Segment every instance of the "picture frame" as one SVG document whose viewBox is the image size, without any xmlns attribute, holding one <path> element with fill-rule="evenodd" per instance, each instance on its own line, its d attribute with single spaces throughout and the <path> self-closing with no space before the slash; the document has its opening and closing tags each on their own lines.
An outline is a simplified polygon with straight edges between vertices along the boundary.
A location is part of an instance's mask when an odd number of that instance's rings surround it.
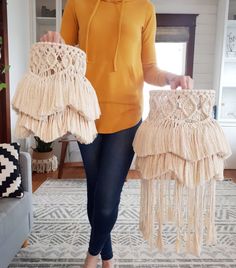
<svg viewBox="0 0 236 268">
<path fill-rule="evenodd" d="M 235 23 L 229 23 L 227 28 L 226 41 L 226 49 L 225 54 L 226 58 L 232 59 L 236 59 L 236 21 L 232 21 Z"/>
</svg>

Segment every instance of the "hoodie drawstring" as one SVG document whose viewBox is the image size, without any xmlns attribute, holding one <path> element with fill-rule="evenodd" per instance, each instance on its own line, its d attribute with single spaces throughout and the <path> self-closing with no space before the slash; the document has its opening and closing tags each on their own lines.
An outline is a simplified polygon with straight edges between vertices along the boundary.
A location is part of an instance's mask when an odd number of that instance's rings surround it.
<svg viewBox="0 0 236 268">
<path fill-rule="evenodd" d="M 113 67 L 114 71 L 117 71 L 117 57 L 119 46 L 121 35 L 122 22 L 123 16 L 123 8 L 125 0 L 122 0 L 120 12 L 120 15 L 118 29 L 118 34 L 117 43 L 113 60 Z M 88 43 L 90 28 L 92 20 L 97 10 L 101 0 L 97 0 L 96 4 L 90 17 L 88 22 L 86 36 L 85 52 L 87 56 L 87 62 L 89 62 L 88 57 Z"/>
<path fill-rule="evenodd" d="M 113 64 L 114 71 L 117 71 L 117 57 L 119 45 L 120 41 L 122 24 L 123 12 L 124 0 L 122 0 L 120 14 L 119 24 L 118 35 L 117 43 L 114 57 Z"/>
<path fill-rule="evenodd" d="M 96 4 L 92 13 L 89 19 L 87 27 L 86 37 L 85 52 L 87 56 L 88 54 L 88 42 L 90 27 L 92 20 L 98 8 L 99 4 L 101 0 L 97 0 Z M 88 55 L 87 57 L 87 62 L 88 60 Z"/>
</svg>

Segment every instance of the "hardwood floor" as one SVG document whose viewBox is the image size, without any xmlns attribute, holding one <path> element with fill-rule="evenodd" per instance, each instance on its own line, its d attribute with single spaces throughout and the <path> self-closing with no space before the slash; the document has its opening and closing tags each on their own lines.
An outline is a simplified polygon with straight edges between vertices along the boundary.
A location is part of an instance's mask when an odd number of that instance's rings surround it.
<svg viewBox="0 0 236 268">
<path fill-rule="evenodd" d="M 45 173 L 41 174 L 33 173 L 32 178 L 32 184 L 33 192 L 36 191 L 39 186 L 48 178 L 58 178 L 58 171 L 54 171 L 56 172 Z M 85 173 L 83 168 L 67 168 L 63 173 L 63 179 L 66 178 L 83 178 L 85 177 Z"/>
<path fill-rule="evenodd" d="M 231 178 L 236 184 L 236 169 L 232 170 L 233 169 L 229 170 L 225 170 L 224 173 L 224 177 L 227 178 Z"/>
<path fill-rule="evenodd" d="M 57 178 L 58 176 L 58 171 L 54 172 L 41 174 L 33 173 L 33 179 L 32 177 L 33 184 L 32 182 L 33 192 L 36 191 L 39 186 L 48 178 Z M 66 169 L 65 169 L 63 173 L 63 179 L 66 178 L 85 178 L 85 172 L 83 167 L 75 168 L 71 167 Z M 236 184 L 236 170 L 225 170 L 224 175 L 225 173 L 225 178 L 231 178 Z M 138 171 L 132 170 L 130 170 L 127 177 L 129 179 L 137 179 L 141 177 Z"/>
</svg>

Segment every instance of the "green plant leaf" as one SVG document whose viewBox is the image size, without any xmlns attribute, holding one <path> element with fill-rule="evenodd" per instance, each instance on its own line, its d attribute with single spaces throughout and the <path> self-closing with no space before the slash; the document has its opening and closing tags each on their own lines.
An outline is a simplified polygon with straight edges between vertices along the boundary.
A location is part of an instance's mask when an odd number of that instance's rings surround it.
<svg viewBox="0 0 236 268">
<path fill-rule="evenodd" d="M 0 37 L 0 45 L 4 44 L 3 43 L 3 39 L 1 35 Z"/>
<path fill-rule="evenodd" d="M 0 92 L 3 88 L 4 90 L 7 86 L 7 84 L 5 83 L 0 83 Z"/>
<path fill-rule="evenodd" d="M 9 71 L 10 67 L 10 65 L 6 65 L 6 67 L 5 65 L 2 71 L 2 73 L 7 73 Z"/>
</svg>

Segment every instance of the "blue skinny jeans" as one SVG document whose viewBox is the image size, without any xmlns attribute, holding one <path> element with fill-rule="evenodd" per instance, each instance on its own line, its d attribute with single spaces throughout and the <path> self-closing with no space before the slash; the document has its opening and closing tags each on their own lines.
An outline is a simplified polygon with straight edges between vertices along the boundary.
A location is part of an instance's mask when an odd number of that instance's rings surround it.
<svg viewBox="0 0 236 268">
<path fill-rule="evenodd" d="M 121 192 L 133 158 L 134 154 L 132 145 L 135 134 L 141 122 L 141 121 L 133 127 L 110 134 L 98 134 L 93 143 L 87 145 L 78 143 L 80 148 L 81 154 L 85 169 L 87 180 L 87 212 L 91 230 L 88 252 L 92 255 L 96 255 L 101 254 L 102 260 L 108 260 L 112 258 L 113 254 L 111 236 L 111 232 L 117 219 L 119 205 Z"/>
</svg>

